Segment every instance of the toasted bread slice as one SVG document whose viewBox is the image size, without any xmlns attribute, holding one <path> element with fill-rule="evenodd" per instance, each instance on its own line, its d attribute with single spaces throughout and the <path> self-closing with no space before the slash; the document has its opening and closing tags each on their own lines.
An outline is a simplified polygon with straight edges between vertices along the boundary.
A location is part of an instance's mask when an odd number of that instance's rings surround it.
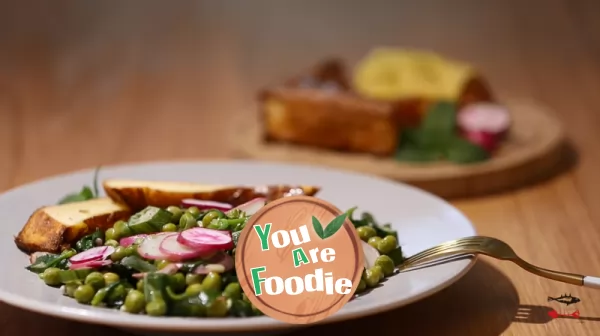
<svg viewBox="0 0 600 336">
<path fill-rule="evenodd" d="M 113 202 L 110 198 L 101 198 L 86 201 L 39 208 L 31 215 L 28 221 L 15 239 L 16 245 L 26 253 L 41 252 L 55 253 L 59 252 L 87 234 L 93 232 L 96 228 L 105 229 L 109 228 L 118 220 L 128 218 L 131 214 L 130 210 L 124 205 Z"/>
<path fill-rule="evenodd" d="M 263 127 L 263 136 L 266 141 L 284 142 L 342 151 L 369 153 L 374 155 L 385 156 L 391 155 L 396 149 L 399 133 L 392 104 L 366 99 L 344 91 L 329 91 L 317 88 L 293 88 L 279 87 L 264 91 L 262 96 L 264 100 L 261 105 L 261 115 Z"/>
<path fill-rule="evenodd" d="M 228 203 L 236 206 L 258 197 L 265 197 L 268 201 L 291 195 L 302 195 L 313 196 L 319 191 L 320 187 L 310 186 L 276 185 L 258 186 L 206 185 L 192 183 L 126 180 L 110 179 L 104 181 L 103 186 L 107 195 L 116 202 L 124 204 L 136 211 L 142 209 L 147 206 L 166 207 L 173 205 L 177 206 L 181 204 L 182 200 L 189 198 L 214 201 Z"/>
</svg>

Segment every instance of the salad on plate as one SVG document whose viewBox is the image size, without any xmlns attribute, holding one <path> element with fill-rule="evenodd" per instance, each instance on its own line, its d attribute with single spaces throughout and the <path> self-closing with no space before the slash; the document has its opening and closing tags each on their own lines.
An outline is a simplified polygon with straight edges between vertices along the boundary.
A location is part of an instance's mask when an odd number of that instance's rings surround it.
<svg viewBox="0 0 600 336">
<path fill-rule="evenodd" d="M 250 303 L 237 280 L 234 262 L 238 237 L 250 217 L 268 202 L 284 197 L 300 195 L 315 196 L 321 189 L 316 186 L 271 185 L 255 186 L 202 185 L 193 183 L 145 181 L 111 179 L 103 181 L 102 185 L 107 197 L 99 196 L 96 172 L 92 187 L 84 186 L 80 192 L 68 195 L 54 205 L 42 207 L 34 211 L 14 240 L 18 248 L 29 255 L 30 264 L 25 268 L 36 275 L 47 285 L 61 289 L 63 294 L 82 304 L 119 310 L 128 313 L 156 316 L 203 317 L 249 317 L 263 314 Z M 378 286 L 387 277 L 395 273 L 396 267 L 404 258 L 395 233 L 389 224 L 379 225 L 369 212 L 355 215 L 355 207 L 346 212 L 360 236 L 365 256 L 365 271 L 355 294 L 360 294 Z"/>
</svg>

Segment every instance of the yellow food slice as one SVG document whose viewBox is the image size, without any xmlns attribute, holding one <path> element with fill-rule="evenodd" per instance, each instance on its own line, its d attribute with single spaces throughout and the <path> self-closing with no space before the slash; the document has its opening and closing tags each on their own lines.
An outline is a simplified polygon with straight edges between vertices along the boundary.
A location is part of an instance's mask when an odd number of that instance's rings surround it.
<svg viewBox="0 0 600 336">
<path fill-rule="evenodd" d="M 357 65 L 354 75 L 354 86 L 359 93 L 370 98 L 385 100 L 394 100 L 415 98 L 437 100 L 457 100 L 465 84 L 474 74 L 474 70 L 469 65 L 459 62 L 445 59 L 438 55 L 430 52 L 415 50 L 405 49 L 380 48 L 373 51 Z"/>
<path fill-rule="evenodd" d="M 313 196 L 319 191 L 319 187 L 309 186 L 290 186 L 286 185 L 258 186 L 216 185 L 210 185 L 181 182 L 159 181 L 147 181 L 131 180 L 112 179 L 104 181 L 103 186 L 107 195 L 116 202 L 124 204 L 135 211 L 140 210 L 148 206 L 167 207 L 172 205 L 179 206 L 183 200 L 188 198 L 221 202 L 237 205 L 258 197 L 269 197 L 273 198 L 280 197 L 291 190 L 299 189 L 303 195 Z"/>
</svg>

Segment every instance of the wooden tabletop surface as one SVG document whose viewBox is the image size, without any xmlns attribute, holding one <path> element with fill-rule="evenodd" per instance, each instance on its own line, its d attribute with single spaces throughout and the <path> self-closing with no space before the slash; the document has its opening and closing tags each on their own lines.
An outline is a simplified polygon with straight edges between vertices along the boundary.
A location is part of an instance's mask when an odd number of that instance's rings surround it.
<svg viewBox="0 0 600 336">
<path fill-rule="evenodd" d="M 544 183 L 489 197 L 451 201 L 473 221 L 480 233 L 507 240 L 524 259 L 543 267 L 600 276 L 600 93 L 600 1 L 523 0 L 323 1 L 180 1 L 105 1 L 1 2 L 0 11 L 0 189 L 4 190 L 30 181 L 82 168 L 125 162 L 173 159 L 228 158 L 240 144 L 233 143 L 231 121 L 249 111 L 257 88 L 272 83 L 329 55 L 340 55 L 353 62 L 377 45 L 394 45 L 427 48 L 471 62 L 481 68 L 497 92 L 538 101 L 552 109 L 563 123 L 578 154 L 574 168 Z M 600 331 L 600 292 L 557 283 L 533 276 L 511 264 L 482 258 L 464 278 L 437 295 L 403 308 L 372 317 L 295 332 L 299 335 L 320 331 L 343 335 L 357 330 L 376 336 L 401 332 L 410 335 L 597 335 Z M 0 303 L 0 326 L 1 334 L 22 336 L 76 334 L 103 335 L 108 329 L 39 316 Z M 549 319 L 547 297 L 566 293 L 579 297 L 580 319 Z M 127 335 L 117 330 L 110 335 Z"/>
</svg>

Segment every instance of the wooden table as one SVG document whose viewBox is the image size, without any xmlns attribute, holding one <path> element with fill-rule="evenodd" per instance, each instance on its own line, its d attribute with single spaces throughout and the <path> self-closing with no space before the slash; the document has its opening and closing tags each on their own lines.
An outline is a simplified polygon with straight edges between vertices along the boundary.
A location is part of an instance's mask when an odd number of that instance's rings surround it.
<svg viewBox="0 0 600 336">
<path fill-rule="evenodd" d="M 538 0 L 374 1 L 309 1 L 207 1 L 203 2 L 113 1 L 57 1 L 35 4 L 25 1 L 0 4 L 0 189 L 5 189 L 46 176 L 94 166 L 125 162 L 172 159 L 228 158 L 240 144 L 232 143 L 231 121 L 249 110 L 256 90 L 329 55 L 341 55 L 354 62 L 375 45 L 399 45 L 429 48 L 478 64 L 497 91 L 535 100 L 552 108 L 563 122 L 579 155 L 575 168 L 544 183 L 499 195 L 452 202 L 471 218 L 480 233 L 506 239 L 525 259 L 548 268 L 600 275 L 600 174 L 600 11 L 599 1 Z M 309 330 L 345 334 L 358 330 L 371 335 L 402 333 L 417 335 L 597 335 L 600 328 L 600 293 L 534 277 L 513 265 L 483 258 L 462 280 L 436 296 L 385 314 Z M 0 329 L 7 335 L 73 334 L 102 335 L 107 329 L 39 316 L 1 304 Z M 549 319 L 547 298 L 568 292 L 580 298 L 581 319 Z M 529 317 L 522 320 L 516 318 L 520 311 Z"/>
</svg>

